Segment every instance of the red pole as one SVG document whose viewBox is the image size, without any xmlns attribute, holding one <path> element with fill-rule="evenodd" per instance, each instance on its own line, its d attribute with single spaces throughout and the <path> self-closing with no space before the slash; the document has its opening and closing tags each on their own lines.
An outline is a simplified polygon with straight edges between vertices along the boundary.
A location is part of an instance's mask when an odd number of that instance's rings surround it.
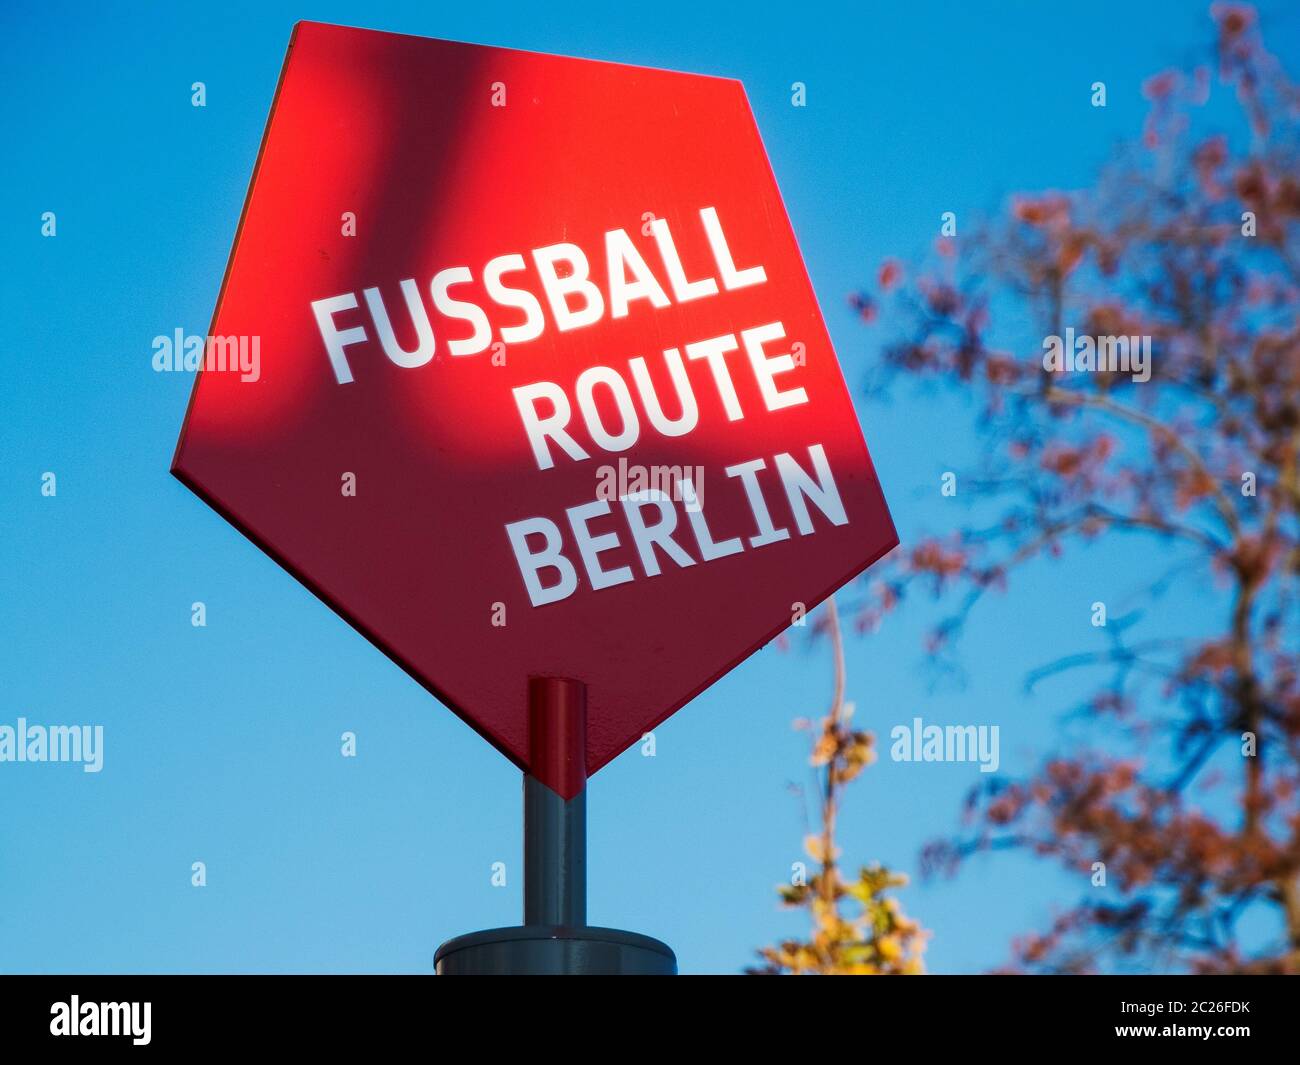
<svg viewBox="0 0 1300 1065">
<path fill-rule="evenodd" d="M 532 677 L 529 683 L 529 719 L 530 773 L 567 801 L 586 789 L 586 687 L 582 682 L 562 677 Z"/>
</svg>

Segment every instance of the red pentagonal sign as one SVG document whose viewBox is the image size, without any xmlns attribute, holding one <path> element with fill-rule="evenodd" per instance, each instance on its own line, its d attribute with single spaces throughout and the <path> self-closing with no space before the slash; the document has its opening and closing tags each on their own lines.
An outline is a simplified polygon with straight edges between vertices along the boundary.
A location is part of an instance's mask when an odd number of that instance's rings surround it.
<svg viewBox="0 0 1300 1065">
<path fill-rule="evenodd" d="M 563 675 L 587 684 L 587 772 L 594 772 L 898 542 L 743 88 L 733 80 L 301 22 L 292 38 L 173 465 L 175 474 L 523 769 L 529 769 L 528 678 Z"/>
</svg>

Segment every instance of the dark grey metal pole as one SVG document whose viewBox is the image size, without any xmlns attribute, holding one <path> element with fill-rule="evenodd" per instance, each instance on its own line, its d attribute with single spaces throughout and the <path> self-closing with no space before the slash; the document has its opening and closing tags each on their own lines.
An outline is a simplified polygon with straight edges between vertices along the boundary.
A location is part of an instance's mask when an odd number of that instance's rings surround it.
<svg viewBox="0 0 1300 1065">
<path fill-rule="evenodd" d="M 472 933 L 443 943 L 435 955 L 436 972 L 447 975 L 520 974 L 675 974 L 676 957 L 664 943 L 640 934 L 586 925 L 586 686 L 568 678 L 538 677 L 529 680 L 529 772 L 524 775 L 524 926 Z"/>
<path fill-rule="evenodd" d="M 524 775 L 524 921 L 525 925 L 582 926 L 586 923 L 586 790 L 567 801 L 532 775 Z"/>
<path fill-rule="evenodd" d="M 529 686 L 529 726 L 530 772 L 524 775 L 524 925 L 583 926 L 586 922 L 586 686 L 577 680 L 555 677 L 533 677 Z"/>
</svg>

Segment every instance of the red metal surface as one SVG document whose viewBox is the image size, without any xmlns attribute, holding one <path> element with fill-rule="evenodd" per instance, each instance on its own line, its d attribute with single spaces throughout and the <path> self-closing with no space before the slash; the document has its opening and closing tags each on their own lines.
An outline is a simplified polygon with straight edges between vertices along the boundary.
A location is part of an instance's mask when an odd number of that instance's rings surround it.
<svg viewBox="0 0 1300 1065">
<path fill-rule="evenodd" d="M 210 367 L 199 373 L 172 467 L 176 475 L 517 764 L 539 775 L 563 769 L 530 764 L 528 680 L 539 675 L 575 677 L 587 686 L 586 772 L 593 773 L 767 641 L 898 542 L 743 89 L 737 81 L 301 22 L 292 40 L 212 324 L 212 335 L 258 337 L 261 369 L 256 381 Z M 651 545 L 648 561 L 636 547 L 625 502 L 579 522 L 590 537 L 614 536 L 596 568 L 632 578 L 603 588 L 583 562 L 569 510 L 597 500 L 600 468 L 630 465 L 700 468 L 709 536 L 742 549 L 710 559 L 682 502 L 673 505 L 678 559 Z M 594 325 L 561 329 L 533 252 L 563 242 L 582 248 L 605 309 Z M 552 521 L 577 578 L 572 595 L 536 606 L 506 527 L 530 517 Z M 514 390 L 549 381 L 570 401 L 569 439 L 583 460 L 544 439 L 552 465 L 543 469 Z M 813 471 L 812 446 L 821 446 L 844 512 L 840 525 L 805 500 L 803 521 L 775 462 L 778 453 Z M 615 318 L 606 234 L 620 229 L 668 299 L 636 298 Z M 448 294 L 483 308 L 492 346 L 476 355 L 451 352 L 478 330 L 439 311 L 431 282 L 440 272 L 463 265 L 472 278 Z M 686 357 L 687 345 L 775 323 L 783 334 L 759 351 L 794 354 L 790 364 L 752 362 L 743 346 L 715 361 Z M 540 335 L 523 340 L 526 311 L 495 301 L 484 277 L 488 262 L 514 253 L 525 265 L 502 282 L 535 298 L 544 318 Z M 431 322 L 436 352 L 426 363 L 404 367 L 386 354 L 363 291 L 377 289 L 399 346 L 416 351 L 420 316 Z M 645 359 L 642 377 L 662 406 L 658 425 L 683 416 L 667 348 L 679 353 L 699 423 L 681 436 L 659 431 L 630 360 Z M 333 315 L 335 330 L 364 329 L 365 339 L 344 348 L 345 384 L 312 304 L 351 293 L 359 306 Z M 582 373 L 599 364 L 625 381 L 640 431 L 629 447 L 615 383 L 591 384 L 588 422 L 577 390 Z M 785 539 L 762 544 L 743 478 L 725 469 L 759 459 L 753 481 Z M 702 211 L 712 208 L 737 271 L 762 266 L 765 280 L 732 289 Z M 653 233 L 652 218 L 668 223 L 682 282 L 715 283 L 716 293 L 679 300 L 669 254 Z M 409 314 L 401 285 L 408 279 L 416 298 Z M 539 581 L 554 583 L 563 572 L 539 569 Z M 344 235 L 344 214 L 355 215 L 355 235 Z"/>
<path fill-rule="evenodd" d="M 565 678 L 540 677 L 529 680 L 530 729 L 530 771 L 567 800 L 572 798 L 584 789 L 586 782 L 586 692 L 583 683 Z"/>
</svg>

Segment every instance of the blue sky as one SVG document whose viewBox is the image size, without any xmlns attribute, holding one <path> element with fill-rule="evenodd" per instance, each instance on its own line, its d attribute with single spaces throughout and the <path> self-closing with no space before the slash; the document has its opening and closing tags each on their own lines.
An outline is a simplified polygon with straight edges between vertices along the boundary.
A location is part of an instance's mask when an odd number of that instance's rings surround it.
<svg viewBox="0 0 1300 1065">
<path fill-rule="evenodd" d="M 939 472 L 969 465 L 977 445 L 964 405 L 901 392 L 880 405 L 859 396 L 885 333 L 857 322 L 844 299 L 890 255 L 912 260 L 929 248 L 944 210 L 970 220 L 1016 190 L 1085 186 L 1118 141 L 1139 134 L 1146 75 L 1208 56 L 1211 24 L 1200 3 L 740 5 L 660 4 L 645 13 L 581 2 L 556 12 L 506 0 L 488 6 L 415 3 L 192 5 L 7 4 L 0 18 L 0 96 L 6 99 L 0 221 L 7 261 L 0 301 L 6 386 L 0 396 L 0 721 L 103 724 L 106 767 L 96 775 L 65 765 L 0 765 L 0 971 L 429 971 L 435 945 L 456 934 L 520 919 L 520 775 L 510 764 L 167 474 L 192 381 L 150 369 L 154 335 L 206 331 L 291 27 L 299 18 L 739 77 L 745 84 L 904 542 L 960 518 L 938 495 Z M 829 652 L 800 645 L 765 649 L 657 730 L 657 757 L 630 750 L 594 778 L 590 790 L 590 920 L 663 938 L 688 972 L 736 972 L 759 946 L 800 929 L 800 918 L 777 910 L 774 889 L 800 857 L 804 823 L 789 782 L 808 783 L 806 738 L 789 723 L 823 709 L 831 691 Z M 916 611 L 848 647 L 849 689 L 861 724 L 884 738 L 896 722 L 1000 724 L 1004 771 L 1024 770 L 1060 739 L 1059 714 L 1083 690 L 1067 680 L 1024 694 L 1027 670 L 1101 639 L 1087 622 L 1091 601 L 1124 601 L 1153 566 L 1149 544 L 1116 542 L 1043 570 L 976 613 L 961 649 L 966 683 L 934 685 L 919 644 L 927 614 Z M 977 860 L 960 877 L 906 888 L 904 906 L 932 931 L 931 971 L 979 971 L 1004 961 L 1011 935 L 1040 926 L 1082 890 L 1081 880 L 1017 855 Z M 976 766 L 885 762 L 854 784 L 841 826 L 847 861 L 879 859 L 911 872 L 923 842 L 954 828 Z M 1299 15 L 1266 3 L 1265 28 L 1294 66 Z M 358 758 L 339 757 L 342 731 L 358 734 Z M 1107 82 L 1108 107 L 1089 107 L 1089 85 Z M 206 862 L 208 887 L 191 888 L 191 862 Z M 190 626 L 192 601 L 207 603 L 207 628 Z M 58 237 L 40 236 L 43 211 L 57 212 Z M 206 82 L 207 107 L 190 107 L 191 82 Z M 793 81 L 807 84 L 807 107 L 789 106 Z M 57 472 L 58 496 L 41 497 L 43 472 Z M 507 862 L 507 887 L 489 882 L 496 861 Z M 1175 617 L 1190 606 L 1172 599 L 1157 608 Z"/>
</svg>

